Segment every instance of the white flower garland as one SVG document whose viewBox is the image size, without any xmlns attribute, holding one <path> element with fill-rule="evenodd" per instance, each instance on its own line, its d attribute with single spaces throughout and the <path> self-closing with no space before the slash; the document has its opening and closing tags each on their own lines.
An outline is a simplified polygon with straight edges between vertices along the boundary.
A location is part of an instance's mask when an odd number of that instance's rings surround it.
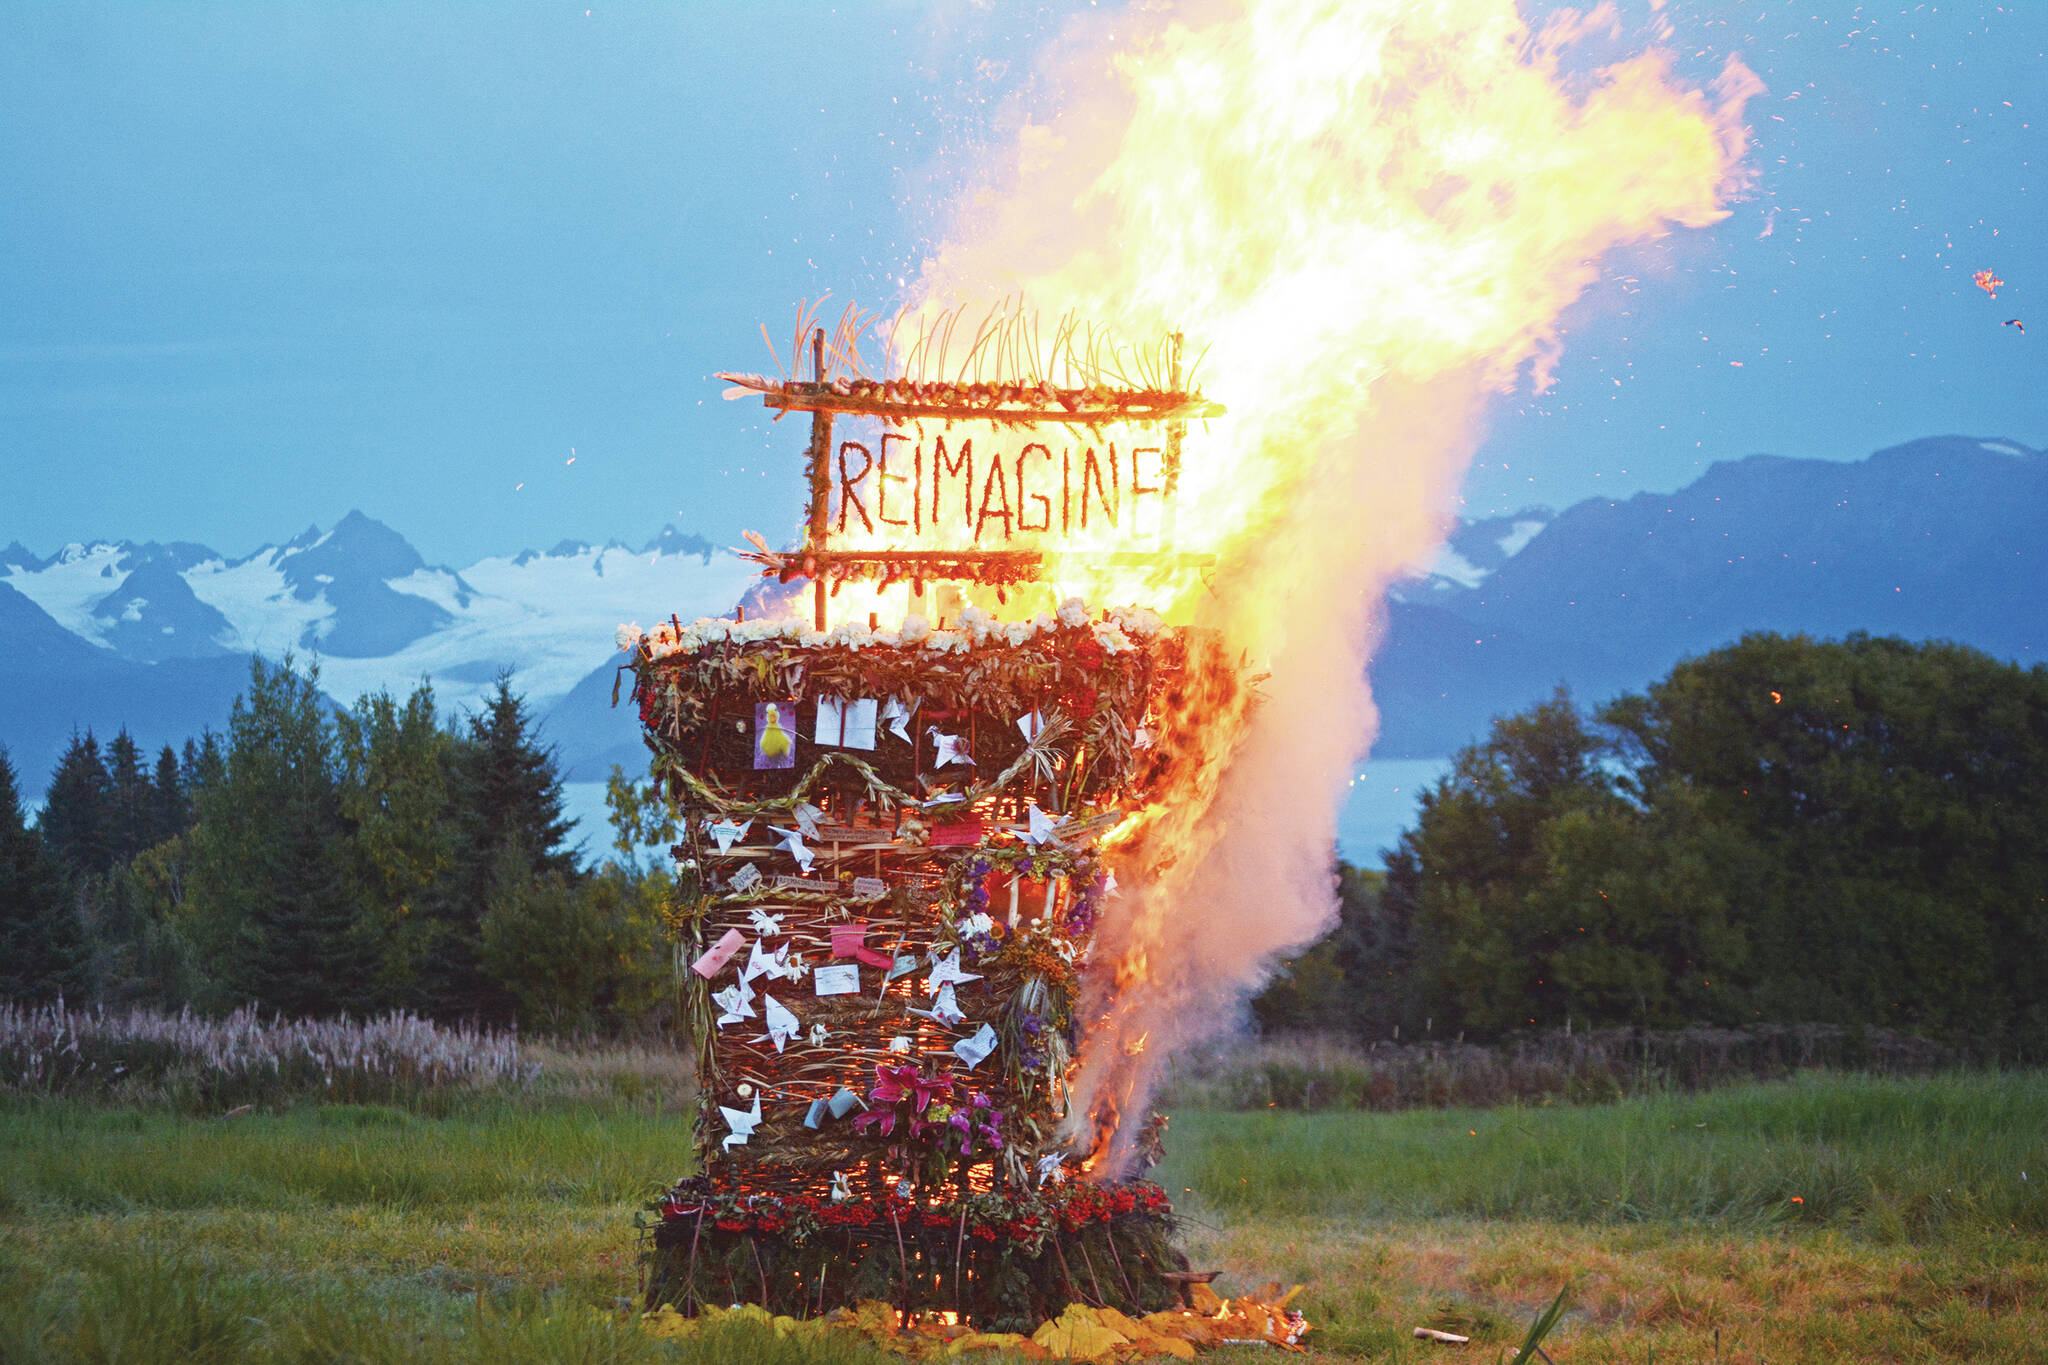
<svg viewBox="0 0 2048 1365">
<path fill-rule="evenodd" d="M 743 645 L 785 639 L 806 648 L 841 646 L 857 650 L 866 647 L 921 648 L 930 653 L 964 653 L 973 648 L 993 644 L 1016 647 L 1055 629 L 1089 626 L 1106 653 L 1115 654 L 1138 648 L 1134 640 L 1155 637 L 1165 626 L 1158 613 L 1142 607 L 1110 608 L 1098 620 L 1079 597 L 1063 600 L 1055 615 L 1042 613 L 1028 621 L 1001 622 L 971 604 L 962 610 L 955 627 L 939 631 L 919 614 L 908 615 L 900 627 L 876 629 L 848 622 L 821 633 L 797 618 L 740 622 L 724 618 L 702 618 L 680 627 L 665 622 L 646 632 L 635 623 L 622 624 L 615 635 L 619 648 L 655 660 L 724 643 Z"/>
</svg>

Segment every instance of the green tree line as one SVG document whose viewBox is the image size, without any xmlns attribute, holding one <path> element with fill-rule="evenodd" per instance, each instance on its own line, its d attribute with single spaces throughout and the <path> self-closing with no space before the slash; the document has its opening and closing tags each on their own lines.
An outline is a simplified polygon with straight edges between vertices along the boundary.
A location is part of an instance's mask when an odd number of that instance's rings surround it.
<svg viewBox="0 0 2048 1365">
<path fill-rule="evenodd" d="M 2048 1040 L 2048 668 L 2022 669 L 1956 645 L 1749 635 L 1591 713 L 1560 692 L 1459 753 L 1379 872 L 1339 868 L 1340 923 L 1253 1004 L 1268 1028 L 1340 1028 L 1361 1037 L 1492 1037 L 1559 1026 L 1791 1023 L 1869 1024 L 1995 1039 Z M 402 700 L 379 692 L 342 711 L 322 700 L 316 670 L 257 663 L 226 728 L 147 759 L 125 733 L 106 745 L 82 735 L 62 758 L 35 824 L 25 822 L 15 775 L 0 755 L 0 996 L 219 1010 L 250 1002 L 297 1015 L 399 1009 L 562 1032 L 626 1027 L 659 1015 L 673 977 L 659 920 L 671 883 L 632 851 L 674 837 L 648 790 L 613 776 L 613 849 L 592 869 L 564 846 L 560 777 L 506 681 L 474 715 L 444 717 L 426 685 Z"/>
<path fill-rule="evenodd" d="M 1854 635 L 1839 642 L 1753 633 L 1589 714 L 1563 693 L 1494 724 L 1487 739 L 1460 751 L 1378 873 L 1340 868 L 1340 923 L 1254 1004 L 1269 1028 L 1341 1027 L 1363 1038 L 1496 1037 L 1518 1030 L 1585 1025 L 1824 1023 L 1913 1029 L 2038 1050 L 2048 1041 L 2048 665 L 2023 669 L 1961 646 Z"/>
<path fill-rule="evenodd" d="M 35 824 L 26 823 L 16 775 L 0 750 L 0 997 L 224 1011 L 249 1002 L 293 1016 L 397 1011 L 562 1032 L 617 1029 L 646 1021 L 667 999 L 658 915 L 669 888 L 666 875 L 640 867 L 626 833 L 603 864 L 588 870 L 567 846 L 560 773 L 506 678 L 475 714 L 445 717 L 425 683 L 401 700 L 381 691 L 338 710 L 321 695 L 317 667 L 297 668 L 289 658 L 276 665 L 256 661 L 223 735 L 206 734 L 148 761 L 125 731 L 104 747 L 90 734 L 76 737 L 57 765 Z M 655 811 L 617 777 L 613 804 L 657 835 Z"/>
</svg>

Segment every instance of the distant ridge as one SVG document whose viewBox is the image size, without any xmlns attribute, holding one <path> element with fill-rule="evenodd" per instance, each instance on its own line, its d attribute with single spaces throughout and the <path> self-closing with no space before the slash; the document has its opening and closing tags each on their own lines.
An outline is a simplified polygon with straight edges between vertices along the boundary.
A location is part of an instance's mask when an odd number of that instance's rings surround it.
<svg viewBox="0 0 2048 1365">
<path fill-rule="evenodd" d="M 1835 637 L 1853 631 L 1955 640 L 2025 664 L 2048 659 L 2048 537 L 2048 455 L 2003 437 L 1939 436 L 1911 442 L 1850 462 L 1757 455 L 1716 464 L 1687 488 L 1459 524 L 1432 572 L 1397 586 L 1388 604 L 1388 634 L 1370 670 L 1382 719 L 1377 756 L 1438 757 L 1483 734 L 1490 717 L 1524 709 L 1562 681 L 1588 702 L 1647 684 L 1678 661 L 1760 628 Z M 319 656 L 323 687 L 340 703 L 381 687 L 401 693 L 427 676 L 447 711 L 472 706 L 509 667 L 573 778 L 599 780 L 615 761 L 637 771 L 643 752 L 630 708 L 610 706 L 619 623 L 727 613 L 744 599 L 752 616 L 788 593 L 703 537 L 667 526 L 641 545 L 567 541 L 454 569 L 430 564 L 397 531 L 355 510 L 328 531 L 315 527 L 235 561 L 194 543 L 75 542 L 44 558 L 17 542 L 0 551 L 0 741 L 13 751 L 26 791 L 37 792 L 74 726 L 109 733 L 125 722 L 150 744 L 223 724 L 252 654 Z"/>
<path fill-rule="evenodd" d="M 1490 716 L 1521 709 L 1563 681 L 1588 702 L 1648 683 L 1679 661 L 1760 629 L 1835 638 L 1851 632 L 1954 640 L 2024 664 L 2048 660 L 2048 536 L 2048 456 L 2009 439 L 1942 435 L 1911 442 L 1850 462 L 1758 455 L 1717 464 L 1678 492 L 1582 502 L 1551 519 L 1494 569 L 1467 586 L 1440 575 L 1403 587 L 1390 607 L 1389 635 L 1371 670 L 1384 725 L 1374 753 L 1389 757 L 1445 755 L 1483 732 Z"/>
</svg>

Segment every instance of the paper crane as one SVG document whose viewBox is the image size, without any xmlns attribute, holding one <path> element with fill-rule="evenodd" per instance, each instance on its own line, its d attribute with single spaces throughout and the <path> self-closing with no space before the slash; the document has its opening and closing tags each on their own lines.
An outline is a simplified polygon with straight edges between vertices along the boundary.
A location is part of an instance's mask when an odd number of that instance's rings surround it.
<svg viewBox="0 0 2048 1365">
<path fill-rule="evenodd" d="M 734 843 L 745 838 L 751 827 L 752 820 L 737 824 L 728 818 L 724 818 L 714 821 L 706 820 L 705 828 L 717 844 L 721 853 L 729 852 Z"/>
<path fill-rule="evenodd" d="M 767 1031 L 758 1041 L 771 1041 L 778 1052 L 782 1052 L 786 1043 L 796 1036 L 802 1026 L 794 1014 L 771 996 L 763 994 L 762 998 L 764 1021 Z"/>
<path fill-rule="evenodd" d="M 713 1001 L 720 1006 L 722 1012 L 715 1022 L 719 1028 L 742 1019 L 755 1017 L 753 1006 L 754 993 L 747 982 L 743 981 L 714 993 Z"/>
<path fill-rule="evenodd" d="M 782 933 L 780 917 L 772 915 L 758 908 L 750 909 L 750 923 L 755 933 L 764 937 L 775 936 Z"/>
<path fill-rule="evenodd" d="M 907 728 L 921 702 L 914 702 L 907 706 L 899 698 L 891 697 L 885 701 L 881 714 L 881 720 L 891 732 L 906 743 L 914 742 Z"/>
<path fill-rule="evenodd" d="M 926 733 L 933 743 L 937 754 L 933 765 L 935 769 L 951 763 L 975 766 L 975 761 L 961 749 L 964 742 L 962 736 L 945 734 L 939 731 L 936 726 L 928 726 Z"/>
<path fill-rule="evenodd" d="M 809 802 L 801 802 L 792 810 L 792 816 L 805 838 L 814 839 L 818 837 L 818 822 L 824 811 Z"/>
<path fill-rule="evenodd" d="M 1043 845 L 1050 842 L 1057 842 L 1056 831 L 1069 818 L 1065 816 L 1051 816 L 1033 804 L 1027 807 L 1028 829 L 1024 835 L 1026 842 L 1035 845 Z"/>
<path fill-rule="evenodd" d="M 782 980 L 797 980 L 803 975 L 803 966 L 789 961 L 790 945 L 786 944 L 776 950 L 771 954 L 763 952 L 760 942 L 756 940 L 751 946 L 749 958 L 741 971 L 741 981 L 748 982 L 763 975 Z"/>
<path fill-rule="evenodd" d="M 729 1135 L 723 1140 L 722 1148 L 727 1150 L 737 1145 L 746 1145 L 753 1131 L 762 1120 L 761 1100 L 758 1093 L 754 1096 L 751 1111 L 740 1111 L 721 1105 L 719 1109 L 730 1130 Z"/>
<path fill-rule="evenodd" d="M 964 1022 L 965 1016 L 958 1006 L 953 984 L 949 982 L 940 987 L 931 1010 L 926 1010 L 910 1007 L 908 1013 L 931 1019 L 943 1025 L 950 1026 Z"/>
<path fill-rule="evenodd" d="M 1040 1189 L 1050 1182 L 1056 1184 L 1063 1182 L 1065 1178 L 1063 1167 L 1065 1152 L 1054 1152 L 1041 1157 L 1036 1164 Z"/>
<path fill-rule="evenodd" d="M 814 852 L 805 844 L 803 831 L 799 829 L 787 829 L 770 825 L 770 829 L 781 837 L 782 846 L 791 854 L 802 872 L 808 873 L 811 869 L 815 856 Z"/>
<path fill-rule="evenodd" d="M 928 989 L 936 994 L 941 987 L 956 983 L 963 984 L 982 978 L 980 974 L 964 971 L 959 964 L 960 950 L 956 947 L 942 959 L 935 962 L 928 980 Z"/>
</svg>

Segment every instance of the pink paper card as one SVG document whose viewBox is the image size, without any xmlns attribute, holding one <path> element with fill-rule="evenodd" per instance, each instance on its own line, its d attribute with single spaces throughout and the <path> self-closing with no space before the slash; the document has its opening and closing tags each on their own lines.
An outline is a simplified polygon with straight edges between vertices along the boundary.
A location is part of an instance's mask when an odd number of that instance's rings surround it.
<svg viewBox="0 0 2048 1365">
<path fill-rule="evenodd" d="M 931 847 L 951 847 L 968 846 L 980 843 L 987 832 L 979 819 L 968 820 L 935 825 L 930 829 L 929 842 Z"/>
<path fill-rule="evenodd" d="M 866 965 L 887 968 L 893 965 L 893 958 L 868 948 L 865 942 L 868 926 L 864 921 L 832 926 L 831 933 L 832 952 L 834 957 L 851 957 Z"/>
<path fill-rule="evenodd" d="M 715 976 L 746 942 L 744 935 L 736 929 L 729 929 L 714 945 L 692 964 L 692 969 L 699 975 L 708 980 Z"/>
</svg>

